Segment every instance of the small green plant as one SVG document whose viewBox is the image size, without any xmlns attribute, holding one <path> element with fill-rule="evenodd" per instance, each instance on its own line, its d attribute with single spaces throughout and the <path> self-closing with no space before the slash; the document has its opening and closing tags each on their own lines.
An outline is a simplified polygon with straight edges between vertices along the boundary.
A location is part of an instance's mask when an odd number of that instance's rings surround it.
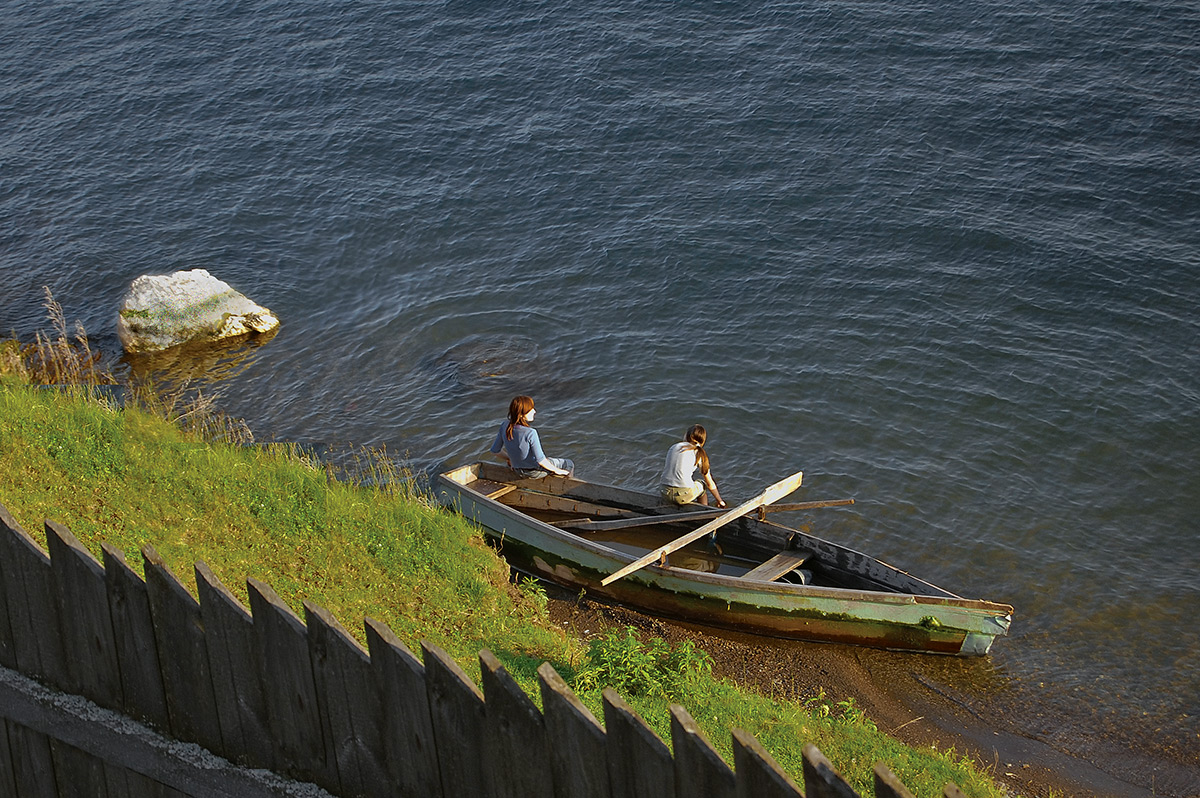
<svg viewBox="0 0 1200 798">
<path fill-rule="evenodd" d="M 818 718 L 828 718 L 832 712 L 832 708 L 828 701 L 824 688 L 819 688 L 816 695 L 808 697 L 803 703 L 805 708 L 809 713 Z"/>
<path fill-rule="evenodd" d="M 849 697 L 844 700 L 837 703 L 837 706 L 840 711 L 840 718 L 846 722 L 864 727 L 872 731 L 877 731 L 877 726 L 862 709 L 858 707 L 853 697 Z"/>
<path fill-rule="evenodd" d="M 633 695 L 675 697 L 689 684 L 711 674 L 711 661 L 706 653 L 696 648 L 690 640 L 676 646 L 670 646 L 660 639 L 654 638 L 644 645 L 638 638 L 633 627 L 627 626 L 620 629 L 614 629 L 590 641 L 585 663 L 576 676 L 576 690 L 590 691 L 611 687 L 622 693 Z"/>
<path fill-rule="evenodd" d="M 546 614 L 549 603 L 549 598 L 545 590 L 537 580 L 525 577 L 519 577 L 516 584 L 518 591 L 535 606 L 540 614 Z"/>
</svg>

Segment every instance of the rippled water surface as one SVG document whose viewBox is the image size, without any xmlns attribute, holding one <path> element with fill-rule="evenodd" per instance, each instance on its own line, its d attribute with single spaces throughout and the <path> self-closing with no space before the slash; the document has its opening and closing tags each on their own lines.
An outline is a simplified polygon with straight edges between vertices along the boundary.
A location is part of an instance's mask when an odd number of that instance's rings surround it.
<svg viewBox="0 0 1200 798">
<path fill-rule="evenodd" d="M 614 0 L 598 3 L 6 3 L 0 56 L 0 329 L 26 336 L 43 327 L 43 285 L 105 350 L 116 351 L 115 311 L 136 276 L 202 266 L 279 314 L 283 330 L 221 379 L 225 405 L 265 439 L 385 445 L 424 470 L 480 457 L 514 393 L 532 393 L 548 453 L 575 459 L 582 477 L 634 487 L 653 486 L 666 448 L 694 421 L 709 428 L 714 471 L 728 498 L 746 497 L 796 469 L 807 473 L 801 498 L 856 498 L 855 506 L 791 519 L 956 591 L 1016 605 L 1012 637 L 998 642 L 991 662 L 1018 683 L 1051 683 L 1066 696 L 1200 749 L 1200 642 L 1200 9 L 1188 2 L 902 3 L 647 4 Z"/>
</svg>

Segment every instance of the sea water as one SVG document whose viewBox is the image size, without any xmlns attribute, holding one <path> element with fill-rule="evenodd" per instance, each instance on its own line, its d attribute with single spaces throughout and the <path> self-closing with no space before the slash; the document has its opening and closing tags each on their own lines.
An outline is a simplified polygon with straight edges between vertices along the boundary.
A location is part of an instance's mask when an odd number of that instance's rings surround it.
<svg viewBox="0 0 1200 798">
<path fill-rule="evenodd" d="M 1063 700 L 1196 751 L 1200 723 L 1200 122 L 1200 6 L 1175 2 L 772 2 L 256 2 L 6 2 L 0 50 L 0 330 L 27 337 L 44 328 L 43 286 L 106 352 L 116 353 L 115 312 L 136 276 L 204 267 L 281 316 L 281 333 L 208 379 L 257 436 L 318 446 L 380 445 L 423 473 L 483 457 L 513 394 L 533 394 L 547 453 L 572 458 L 584 479 L 652 489 L 667 449 L 694 422 L 707 426 L 715 477 L 731 504 L 800 469 L 806 478 L 794 500 L 854 497 L 856 505 L 795 516 L 790 522 L 878 557 L 956 592 L 1016 606 L 1011 636 L 996 643 L 989 665 L 1017 684 L 1050 686 Z"/>
</svg>

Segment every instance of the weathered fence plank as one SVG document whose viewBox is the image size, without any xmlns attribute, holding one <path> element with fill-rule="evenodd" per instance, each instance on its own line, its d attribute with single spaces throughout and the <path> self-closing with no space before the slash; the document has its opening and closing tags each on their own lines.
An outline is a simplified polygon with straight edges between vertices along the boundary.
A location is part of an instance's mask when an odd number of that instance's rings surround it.
<svg viewBox="0 0 1200 798">
<path fill-rule="evenodd" d="M 874 766 L 874 776 L 875 798 L 914 798 L 913 794 L 908 790 L 889 768 L 881 762 Z"/>
<path fill-rule="evenodd" d="M 640 796 L 675 796 L 673 764 L 670 749 L 614 690 L 607 688 L 602 692 L 607 740 L 607 755 L 611 795 L 615 798 L 636 798 Z"/>
<path fill-rule="evenodd" d="M 58 798 L 59 793 L 54 776 L 53 760 L 49 738 L 45 735 L 19 724 L 8 724 L 8 736 L 15 787 L 14 795 L 23 798 Z"/>
<path fill-rule="evenodd" d="M 213 710 L 215 702 L 200 606 L 169 569 L 161 557 L 150 545 L 142 548 L 148 596 L 151 608 L 155 639 L 161 667 L 171 732 L 178 738 L 196 743 L 214 752 L 224 752 L 217 715 Z"/>
<path fill-rule="evenodd" d="M 15 778 L 14 767 L 9 745 L 8 721 L 0 717 L 0 795 L 9 796 L 18 796 Z"/>
<path fill-rule="evenodd" d="M 110 709 L 121 710 L 125 705 L 103 568 L 68 528 L 51 520 L 46 520 L 44 526 L 56 591 L 64 648 L 68 653 L 69 691 L 85 696 L 99 705 Z"/>
<path fill-rule="evenodd" d="M 16 669 L 54 685 L 66 685 L 69 681 L 66 658 L 62 645 L 59 615 L 54 597 L 54 584 L 49 557 L 29 535 L 4 510 L 0 516 L 0 560 L 3 564 L 4 586 Z"/>
<path fill-rule="evenodd" d="M 740 729 L 733 729 L 732 736 L 738 798 L 813 798 L 819 798 L 817 793 L 803 793 L 793 781 L 753 736 Z"/>
<path fill-rule="evenodd" d="M 13 628 L 9 618 L 10 612 L 20 611 L 16 604 L 10 609 L 5 571 L 5 556 L 0 556 L 0 666 L 14 669 L 18 667 Z M 16 522 L 8 513 L 5 507 L 0 504 L 0 537 L 7 538 L 12 527 L 16 527 Z M 0 555 L 7 551 L 5 542 L 0 542 Z M 14 574 L 11 578 L 15 581 L 18 577 Z"/>
<path fill-rule="evenodd" d="M 551 798 L 554 794 L 554 780 L 547 753 L 546 731 L 541 713 L 519 685 L 514 681 L 491 651 L 483 650 L 479 654 L 485 706 L 486 741 L 485 748 L 485 762 L 495 798 Z"/>
<path fill-rule="evenodd" d="M 734 798 L 736 791 L 736 782 L 733 771 L 715 750 L 703 734 L 693 718 L 679 705 L 671 705 L 671 733 L 674 756 L 674 773 L 677 798 Z"/>
<path fill-rule="evenodd" d="M 217 713 L 226 757 L 255 767 L 272 768 L 276 765 L 274 747 L 271 741 L 266 704 L 261 676 L 262 668 L 258 663 L 252 619 L 250 613 L 225 586 L 204 562 L 196 562 L 194 568 L 214 694 L 214 708 Z"/>
<path fill-rule="evenodd" d="M 60 795 L 77 795 L 92 798 L 108 798 L 107 780 L 103 761 L 98 758 L 60 740 L 50 738 L 50 747 L 55 779 L 60 786 Z"/>
<path fill-rule="evenodd" d="M 319 606 L 305 602 L 309 647 L 319 707 L 327 725 L 340 779 L 340 795 L 390 796 L 386 765 L 382 759 L 381 705 L 368 654 L 346 631 L 331 613 Z"/>
<path fill-rule="evenodd" d="M 486 779 L 483 741 L 486 727 L 483 695 L 457 663 L 438 647 L 427 641 L 422 641 L 430 714 L 434 731 L 444 796 L 489 795 L 492 789 Z"/>
<path fill-rule="evenodd" d="M 106 782 L 108 793 L 108 798 L 192 798 L 188 794 L 181 792 L 139 773 L 124 768 L 111 766 L 106 763 Z"/>
<path fill-rule="evenodd" d="M 824 755 L 810 742 L 803 747 L 803 768 L 806 798 L 859 798 L 858 794 L 849 786 L 833 768 Z"/>
<path fill-rule="evenodd" d="M 260 677 L 264 684 L 271 733 L 277 744 L 278 763 L 287 773 L 312 780 L 336 793 L 338 781 L 336 763 L 328 753 L 317 702 L 305 626 L 269 586 L 251 578 L 247 583 L 259 662 L 263 669 Z"/>
<path fill-rule="evenodd" d="M 383 735 L 384 753 L 395 794 L 401 798 L 436 798 L 443 794 L 426 687 L 424 666 L 394 634 L 387 626 L 368 618 L 364 622 L 372 668 L 379 686 L 383 713 Z"/>
<path fill-rule="evenodd" d="M 129 567 L 122 551 L 102 542 L 107 600 L 112 621 L 114 646 L 120 674 L 125 713 L 165 731 L 170 728 L 170 723 L 148 592 L 144 580 Z"/>
<path fill-rule="evenodd" d="M 609 794 L 608 764 L 605 751 L 606 735 L 601 725 L 549 663 L 543 663 L 538 669 L 543 707 L 543 718 L 548 737 L 554 744 L 550 746 L 549 757 L 555 784 L 555 793 L 558 798 L 607 798 Z"/>
</svg>

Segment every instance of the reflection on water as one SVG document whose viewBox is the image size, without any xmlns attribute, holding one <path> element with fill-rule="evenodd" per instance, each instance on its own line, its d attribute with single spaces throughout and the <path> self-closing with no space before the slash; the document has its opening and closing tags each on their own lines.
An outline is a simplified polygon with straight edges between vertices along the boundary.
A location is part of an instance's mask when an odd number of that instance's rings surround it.
<svg viewBox="0 0 1200 798">
<path fill-rule="evenodd" d="M 260 348 L 274 338 L 277 333 L 277 328 L 266 333 L 249 335 L 213 342 L 187 344 L 154 353 L 125 353 L 119 362 L 127 367 L 132 382 L 153 384 L 163 392 L 198 384 L 211 386 L 234 379 L 252 365 L 259 353 Z"/>
</svg>

